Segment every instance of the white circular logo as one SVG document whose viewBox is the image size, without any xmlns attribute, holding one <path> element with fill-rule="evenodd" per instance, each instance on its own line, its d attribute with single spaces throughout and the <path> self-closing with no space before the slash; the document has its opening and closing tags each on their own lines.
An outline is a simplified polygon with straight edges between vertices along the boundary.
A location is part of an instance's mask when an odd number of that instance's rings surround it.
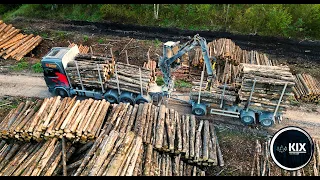
<svg viewBox="0 0 320 180">
<path fill-rule="evenodd" d="M 285 170 L 292 171 L 298 170 L 302 168 L 308 164 L 312 158 L 314 149 L 313 141 L 310 135 L 304 130 L 300 128 L 291 126 L 279 130 L 273 137 L 270 143 L 270 153 L 273 160 L 279 167 Z"/>
</svg>

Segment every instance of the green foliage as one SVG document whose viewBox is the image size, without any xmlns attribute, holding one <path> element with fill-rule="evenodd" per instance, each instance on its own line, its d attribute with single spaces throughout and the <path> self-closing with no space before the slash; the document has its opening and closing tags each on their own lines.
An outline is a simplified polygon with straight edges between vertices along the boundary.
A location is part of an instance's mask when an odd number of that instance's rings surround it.
<svg viewBox="0 0 320 180">
<path fill-rule="evenodd" d="M 31 66 L 32 69 L 34 73 L 42 73 L 43 71 L 43 69 L 40 62 L 37 63 Z"/>
<path fill-rule="evenodd" d="M 17 71 L 21 71 L 25 70 L 29 68 L 29 66 L 28 62 L 22 61 L 11 67 L 13 69 L 11 70 Z"/>
<path fill-rule="evenodd" d="M 89 38 L 87 35 L 84 35 L 83 38 L 84 42 L 87 42 Z"/>
<path fill-rule="evenodd" d="M 175 87 L 179 88 L 183 88 L 183 87 L 187 88 L 191 88 L 192 86 L 192 84 L 191 83 L 184 80 L 181 80 L 179 79 L 174 82 L 175 83 Z"/>
<path fill-rule="evenodd" d="M 98 42 L 100 44 L 101 44 L 105 41 L 103 39 L 99 39 Z"/>
<path fill-rule="evenodd" d="M 243 34 L 256 33 L 260 35 L 300 38 L 310 37 L 311 38 L 320 39 L 320 4 L 225 4 L 160 4 L 159 9 L 159 19 L 154 19 L 154 8 L 153 4 L 40 4 L 0 5 L 0 16 L 2 12 L 4 20 L 13 18 L 18 16 L 42 18 L 79 20 L 90 21 L 98 21 L 105 20 L 123 23 L 154 26 L 182 28 L 196 30 L 225 30 L 230 32 Z"/>
<path fill-rule="evenodd" d="M 160 86 L 164 85 L 164 81 L 162 76 L 157 76 L 156 80 L 156 84 L 159 86 Z"/>
</svg>

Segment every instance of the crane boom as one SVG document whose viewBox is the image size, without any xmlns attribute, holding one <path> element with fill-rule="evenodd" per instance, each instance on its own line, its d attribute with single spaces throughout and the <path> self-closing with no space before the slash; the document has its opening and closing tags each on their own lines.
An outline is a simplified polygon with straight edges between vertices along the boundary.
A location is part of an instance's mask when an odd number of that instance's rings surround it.
<svg viewBox="0 0 320 180">
<path fill-rule="evenodd" d="M 211 83 L 213 78 L 215 79 L 215 75 L 209 55 L 209 53 L 207 45 L 205 38 L 199 36 L 199 34 L 196 34 L 193 38 L 193 39 L 184 44 L 178 51 L 176 54 L 169 58 L 168 59 L 167 53 L 167 49 L 176 46 L 179 42 L 173 43 L 175 42 L 168 42 L 164 44 L 163 49 L 163 57 L 160 57 L 159 64 L 160 69 L 163 75 L 164 82 L 166 87 L 169 89 L 173 87 L 171 75 L 171 64 L 173 63 L 184 54 L 187 52 L 200 45 L 202 53 L 206 67 L 206 71 L 208 75 L 208 79 L 209 87 L 211 87 Z M 215 62 L 216 62 L 216 58 L 212 57 L 214 61 Z"/>
</svg>

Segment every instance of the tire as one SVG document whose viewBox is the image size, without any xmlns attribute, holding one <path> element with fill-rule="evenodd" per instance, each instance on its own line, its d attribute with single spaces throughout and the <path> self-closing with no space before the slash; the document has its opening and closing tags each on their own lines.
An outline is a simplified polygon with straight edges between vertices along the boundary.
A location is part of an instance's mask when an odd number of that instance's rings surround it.
<svg viewBox="0 0 320 180">
<path fill-rule="evenodd" d="M 260 121 L 260 124 L 265 127 L 271 127 L 274 123 L 275 122 L 271 119 L 264 119 Z"/>
<path fill-rule="evenodd" d="M 206 106 L 203 104 L 195 104 L 192 108 L 192 114 L 196 115 L 197 116 L 202 116 L 206 115 L 207 111 L 206 113 Z"/>
<path fill-rule="evenodd" d="M 63 89 L 59 88 L 55 90 L 55 94 L 62 97 L 62 98 L 67 97 L 69 97 L 68 93 Z"/>
</svg>

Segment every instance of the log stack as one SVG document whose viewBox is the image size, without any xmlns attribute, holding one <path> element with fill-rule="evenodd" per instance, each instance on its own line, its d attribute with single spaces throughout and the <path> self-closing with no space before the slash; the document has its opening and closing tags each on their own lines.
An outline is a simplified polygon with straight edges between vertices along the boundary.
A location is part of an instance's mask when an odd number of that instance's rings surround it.
<svg viewBox="0 0 320 180">
<path fill-rule="evenodd" d="M 296 99 L 301 101 L 304 102 L 319 103 L 320 101 L 320 82 L 316 79 L 310 75 L 306 73 L 302 73 L 304 74 L 296 74 L 295 77 L 295 86 L 293 87 L 293 91 L 296 98 Z"/>
<path fill-rule="evenodd" d="M 281 64 L 278 61 L 269 59 L 266 55 L 267 54 L 259 53 L 256 51 L 251 51 L 243 50 L 238 46 L 230 39 L 224 38 L 220 38 L 208 43 L 209 55 L 211 57 L 215 57 L 217 61 L 215 65 L 217 79 L 219 83 L 223 84 L 226 83 L 235 87 L 236 86 L 237 78 L 239 78 L 239 64 L 241 63 L 261 65 L 270 66 L 276 66 Z M 192 59 L 192 65 L 202 68 L 204 61 L 202 53 L 200 48 L 196 48 L 194 57 Z"/>
<path fill-rule="evenodd" d="M 246 107 L 249 99 L 252 87 L 254 83 L 254 79 L 256 79 L 256 83 L 252 96 L 251 101 L 249 107 L 257 110 L 268 111 L 274 112 L 277 105 L 280 97 L 284 88 L 285 84 L 287 84 L 283 97 L 278 110 L 279 112 L 283 111 L 287 108 L 290 103 L 288 99 L 293 95 L 292 88 L 295 84 L 294 80 L 294 76 L 289 72 L 289 67 L 285 66 L 270 66 L 260 65 L 244 64 L 240 64 L 240 76 L 242 79 L 242 84 L 240 89 L 238 93 L 241 101 L 240 107 Z"/>
<path fill-rule="evenodd" d="M 77 87 L 81 89 L 81 81 L 85 89 L 101 89 L 101 81 L 103 86 L 105 86 L 106 81 L 111 77 L 114 71 L 114 63 L 109 59 L 111 58 L 92 56 L 94 55 L 82 55 L 80 54 L 75 57 L 75 61 L 70 61 L 65 69 L 66 72 L 70 80 L 70 82 L 73 88 Z M 79 78 L 78 71 L 79 69 L 80 77 L 82 78 Z M 77 71 L 77 67 L 78 65 L 78 69 Z M 99 74 L 100 72 L 100 76 L 99 78 Z M 100 78 L 101 76 L 101 80 L 100 82 Z"/>
<path fill-rule="evenodd" d="M 23 34 L 20 29 L 16 29 L 12 24 L 7 24 L 0 20 L 0 56 L 4 59 L 6 59 L 11 58 L 16 60 L 19 61 L 26 55 L 30 52 L 37 46 L 39 45 L 43 38 L 38 35 L 36 36 L 32 34 Z"/>
<path fill-rule="evenodd" d="M 79 50 L 79 53 L 82 54 L 87 54 L 89 51 L 91 47 L 90 45 L 90 47 L 83 45 L 82 44 L 78 45 L 75 43 L 70 43 L 68 47 L 69 48 L 71 48 L 77 45 Z"/>
<path fill-rule="evenodd" d="M 178 156 L 172 157 L 168 154 L 162 154 L 154 150 L 151 144 L 145 145 L 142 142 L 142 137 L 132 131 L 129 131 L 125 133 L 121 133 L 117 131 L 112 130 L 109 134 L 104 131 L 102 132 L 93 145 L 90 150 L 82 160 L 81 163 L 75 172 L 70 175 L 77 176 L 165 176 L 192 175 L 196 176 L 205 175 L 205 172 L 195 166 L 190 165 L 182 161 Z"/>
<path fill-rule="evenodd" d="M 42 141 L 37 143 L 25 143 L 17 141 L 9 142 L 2 140 L 0 148 L 1 148 L 0 157 L 0 175 L 3 176 L 54 176 L 59 175 L 63 167 L 62 156 L 62 146 L 61 142 L 57 138 L 53 138 L 46 141 Z M 68 160 L 75 151 L 76 148 L 69 142 L 68 142 L 65 149 L 66 151 L 66 159 Z"/>
<path fill-rule="evenodd" d="M 124 63 L 120 62 L 116 62 L 116 67 L 117 71 L 113 74 L 111 78 L 107 80 L 106 87 L 107 88 L 117 89 L 117 78 L 119 82 L 119 86 L 120 90 L 126 91 L 134 93 L 140 94 L 140 80 L 139 67 L 141 70 L 141 77 L 143 93 L 147 93 L 149 89 L 149 83 L 154 79 L 151 70 L 146 68 L 141 67 L 134 65 Z"/>
<path fill-rule="evenodd" d="M 62 99 L 59 95 L 55 97 L 48 98 L 34 102 L 29 101 L 21 102 L 17 108 L 13 109 L 9 113 L 0 124 L 0 136 L 5 139 L 12 138 L 22 141 L 29 141 L 32 139 L 38 141 L 55 137 L 60 138 L 65 137 L 71 141 L 84 143 L 97 137 L 99 133 L 107 111 L 110 105 L 110 103 L 104 100 L 98 100 L 88 99 L 81 101 L 76 99 L 76 97 L 72 98 L 67 97 Z"/>
</svg>

